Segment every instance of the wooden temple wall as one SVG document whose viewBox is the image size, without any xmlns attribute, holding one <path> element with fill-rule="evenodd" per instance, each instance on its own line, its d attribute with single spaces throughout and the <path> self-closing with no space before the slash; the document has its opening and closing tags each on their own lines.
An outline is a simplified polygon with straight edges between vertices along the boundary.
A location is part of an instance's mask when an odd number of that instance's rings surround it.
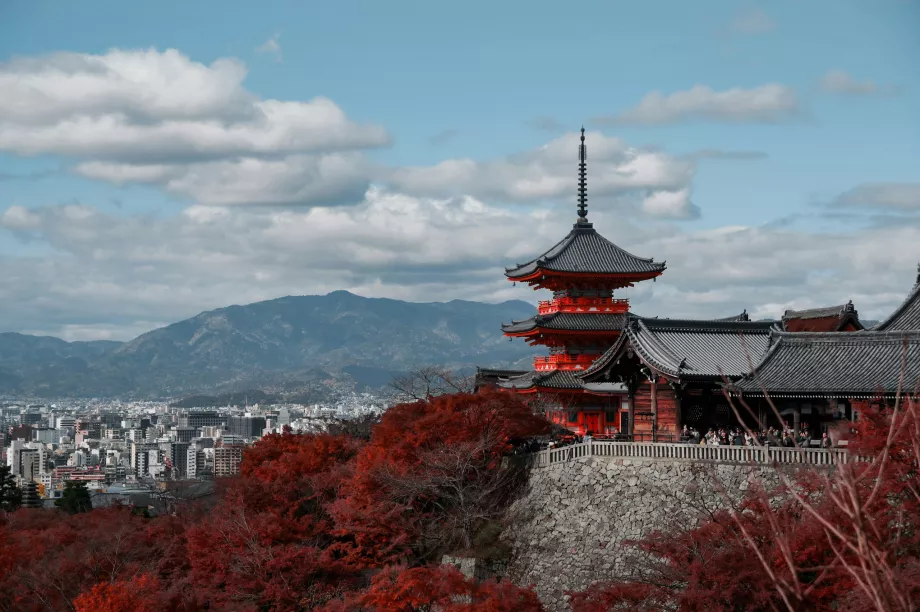
<svg viewBox="0 0 920 612">
<path fill-rule="evenodd" d="M 658 383 L 656 389 L 657 417 L 659 434 L 668 434 L 677 435 L 680 428 L 678 422 L 678 398 L 673 388 L 662 379 Z M 635 396 L 635 425 L 634 432 L 651 434 L 652 430 L 652 387 L 650 382 L 644 382 L 637 390 Z"/>
</svg>

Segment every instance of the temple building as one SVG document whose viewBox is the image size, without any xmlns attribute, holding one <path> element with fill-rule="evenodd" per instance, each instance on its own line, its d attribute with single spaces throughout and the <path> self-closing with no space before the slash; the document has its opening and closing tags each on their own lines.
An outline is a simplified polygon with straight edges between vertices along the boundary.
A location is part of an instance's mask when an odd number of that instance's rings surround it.
<svg viewBox="0 0 920 612">
<path fill-rule="evenodd" d="M 753 372 L 730 387 L 733 395 L 758 412 L 772 411 L 768 402 L 772 403 L 787 422 L 797 427 L 802 423 L 808 424 L 810 431 L 827 431 L 834 441 L 846 438 L 849 427 L 848 422 L 856 420 L 860 412 L 871 406 L 891 405 L 899 395 L 911 395 L 917 392 L 920 381 L 920 330 L 900 331 L 876 331 L 807 333 L 773 332 L 769 340 L 771 346 Z"/>
<path fill-rule="evenodd" d="M 867 331 L 851 301 L 839 306 L 785 312 L 780 320 L 751 321 L 746 312 L 725 319 L 697 320 L 642 317 L 629 312 L 629 300 L 614 293 L 663 274 L 665 264 L 631 255 L 599 234 L 587 219 L 586 139 L 582 128 L 580 145 L 577 219 L 569 234 L 542 255 L 504 271 L 508 280 L 552 291 L 552 299 L 540 301 L 535 317 L 502 325 L 504 335 L 549 348 L 549 355 L 535 357 L 532 371 L 478 369 L 477 387 L 492 386 L 532 396 L 549 421 L 575 432 L 643 441 L 676 441 L 684 425 L 706 430 L 740 425 L 807 425 L 812 433 L 829 432 L 836 438 L 845 437 L 849 422 L 872 403 L 889 403 L 898 393 L 903 374 L 904 392 L 915 393 L 920 386 L 920 266 L 917 281 L 907 298 L 888 318 Z"/>
<path fill-rule="evenodd" d="M 846 333 L 793 333 L 772 331 L 768 349 L 751 374 L 730 387 L 733 393 L 750 405 L 763 409 L 768 397 L 782 413 L 791 415 L 794 421 L 816 422 L 828 431 L 833 438 L 846 437 L 846 421 L 857 419 L 859 412 L 871 405 L 891 404 L 900 394 L 916 394 L 920 388 L 920 265 L 915 284 L 904 301 L 888 318 L 869 330 Z"/>
<path fill-rule="evenodd" d="M 521 338 L 530 344 L 549 347 L 549 355 L 534 358 L 534 370 L 497 378 L 496 385 L 521 393 L 538 394 L 547 401 L 545 412 L 550 420 L 578 432 L 607 433 L 629 430 L 627 412 L 623 410 L 623 400 L 627 393 L 622 384 L 599 391 L 586 388 L 576 375 L 588 369 L 620 336 L 627 320 L 629 305 L 628 299 L 614 296 L 614 292 L 657 277 L 665 270 L 665 264 L 632 255 L 608 240 L 595 230 L 587 217 L 587 184 L 585 135 L 582 127 L 579 151 L 579 171 L 577 219 L 568 235 L 546 252 L 527 262 L 505 269 L 508 281 L 526 283 L 536 289 L 545 289 L 553 292 L 551 299 L 538 302 L 538 313 L 529 319 L 502 325 L 504 334 L 512 338 Z M 490 379 L 491 372 L 480 371 L 480 384 Z"/>
<path fill-rule="evenodd" d="M 826 430 L 834 441 L 847 438 L 851 422 L 870 405 L 890 404 L 899 393 L 915 393 L 920 387 L 920 271 L 915 287 L 892 315 L 871 330 L 864 330 L 851 306 L 799 311 L 793 317 L 788 310 L 781 321 L 750 322 L 746 316 L 710 321 L 629 317 L 623 335 L 604 355 L 578 376 L 586 388 L 609 380 L 623 383 L 629 392 L 637 433 L 647 429 L 659 432 L 659 439 L 686 424 L 701 430 L 737 426 L 741 420 L 750 426 L 788 424 L 798 429 L 805 426 L 817 437 Z M 805 331 L 811 325 L 823 331 Z"/>
<path fill-rule="evenodd" d="M 587 370 L 577 376 L 588 389 L 604 383 L 617 382 L 625 386 L 627 393 L 627 402 L 634 426 L 630 433 L 638 440 L 676 441 L 683 425 L 694 426 L 702 432 L 715 427 L 727 426 L 737 422 L 723 391 L 723 384 L 743 377 L 767 350 L 770 333 L 777 326 L 777 321 L 752 322 L 745 313 L 739 316 L 715 320 L 690 320 L 650 318 L 631 316 L 620 339 Z"/>
</svg>

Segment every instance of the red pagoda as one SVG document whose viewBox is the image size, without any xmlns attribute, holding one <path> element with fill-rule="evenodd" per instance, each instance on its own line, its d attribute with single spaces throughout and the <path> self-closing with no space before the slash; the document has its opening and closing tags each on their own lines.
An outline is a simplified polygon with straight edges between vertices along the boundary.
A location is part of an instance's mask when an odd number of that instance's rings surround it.
<svg viewBox="0 0 920 612">
<path fill-rule="evenodd" d="M 665 263 L 636 257 L 606 239 L 595 230 L 587 217 L 587 188 L 585 135 L 582 127 L 579 151 L 579 170 L 577 220 L 569 234 L 549 250 L 529 262 L 506 269 L 505 274 L 510 281 L 527 283 L 535 289 L 547 289 L 553 292 L 552 299 L 540 301 L 537 314 L 533 318 L 502 325 L 505 336 L 524 338 L 530 345 L 543 345 L 549 347 L 549 355 L 535 358 L 533 371 L 499 379 L 498 386 L 521 393 L 536 394 L 546 399 L 546 416 L 552 421 L 578 433 L 609 434 L 631 432 L 626 403 L 626 389 L 596 388 L 576 376 L 585 370 L 615 342 L 626 325 L 629 306 L 628 299 L 615 297 L 614 292 L 657 277 L 666 269 Z"/>
</svg>

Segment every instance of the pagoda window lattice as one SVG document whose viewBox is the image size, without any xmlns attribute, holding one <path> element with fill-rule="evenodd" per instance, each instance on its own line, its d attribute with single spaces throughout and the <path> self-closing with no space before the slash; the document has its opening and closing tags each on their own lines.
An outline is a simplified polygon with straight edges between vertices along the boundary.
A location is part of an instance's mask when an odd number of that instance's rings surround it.
<svg viewBox="0 0 920 612">
<path fill-rule="evenodd" d="M 730 422 L 731 410 L 729 404 L 718 404 L 713 407 L 713 422 L 720 425 L 726 425 Z"/>
<path fill-rule="evenodd" d="M 693 404 L 688 407 L 684 409 L 684 419 L 689 423 L 696 423 L 701 421 L 703 417 L 704 411 L 702 406 L 698 404 Z"/>
</svg>

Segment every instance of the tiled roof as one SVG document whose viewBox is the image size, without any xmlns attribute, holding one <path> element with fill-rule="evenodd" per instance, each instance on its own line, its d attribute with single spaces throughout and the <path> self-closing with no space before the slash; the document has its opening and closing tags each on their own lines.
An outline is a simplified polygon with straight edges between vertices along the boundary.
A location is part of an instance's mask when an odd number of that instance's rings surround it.
<svg viewBox="0 0 920 612">
<path fill-rule="evenodd" d="M 877 332 L 873 331 L 810 333 L 775 331 L 771 336 L 771 347 L 762 362 L 757 366 L 754 376 L 747 377 L 735 384 L 735 388 L 748 394 L 761 394 L 763 386 L 769 394 L 778 396 L 871 395 L 878 392 L 893 393 L 897 391 L 903 369 L 905 390 L 912 393 L 920 380 L 920 331 Z"/>
<path fill-rule="evenodd" d="M 650 259 L 639 258 L 627 252 L 603 237 L 588 223 L 576 223 L 568 235 L 549 250 L 530 262 L 506 269 L 506 276 L 513 279 L 527 276 L 540 269 L 564 272 L 608 274 L 630 274 L 659 273 L 665 270 L 665 262 L 657 263 Z"/>
<path fill-rule="evenodd" d="M 882 331 L 920 330 L 920 273 L 918 273 L 918 281 L 903 303 L 886 319 L 873 328 L 873 330 Z"/>
<path fill-rule="evenodd" d="M 831 317 L 838 317 L 843 315 L 847 308 L 847 304 L 842 305 L 801 310 L 786 310 L 783 315 L 783 319 L 807 319 Z"/>
<path fill-rule="evenodd" d="M 513 389 L 522 390 L 537 387 L 564 389 L 582 389 L 582 382 L 575 376 L 576 372 L 569 370 L 556 370 L 549 372 L 531 372 L 518 376 L 502 379 L 498 382 L 498 386 L 508 389 Z"/>
<path fill-rule="evenodd" d="M 842 331 L 849 327 L 849 331 L 862 330 L 864 325 L 859 321 L 857 312 L 851 301 L 847 304 L 803 310 L 786 310 L 782 318 L 782 326 L 785 331 L 798 332 L 819 332 Z"/>
<path fill-rule="evenodd" d="M 504 369 L 482 368 L 478 367 L 474 379 L 474 384 L 477 389 L 483 386 L 493 384 L 498 384 L 500 379 L 519 376 L 526 374 L 530 371 L 526 370 L 512 370 Z"/>
<path fill-rule="evenodd" d="M 538 315 L 522 321 L 513 321 L 509 324 L 502 324 L 502 330 L 506 333 L 523 333 L 539 328 L 557 330 L 582 331 L 617 331 L 622 330 L 626 322 L 627 314 L 585 313 L 570 313 L 563 312 L 544 315 Z"/>
<path fill-rule="evenodd" d="M 484 368 L 477 366 L 477 370 L 476 375 L 486 377 L 506 377 L 517 376 L 528 373 L 530 370 L 512 370 L 506 369 Z"/>
<path fill-rule="evenodd" d="M 615 345 L 579 376 L 584 378 L 601 371 L 612 362 L 628 342 L 644 362 L 650 365 L 663 374 L 679 379 L 721 379 L 722 375 L 734 378 L 750 372 L 748 357 L 756 364 L 767 350 L 769 333 L 777 325 L 775 321 L 756 322 L 724 320 L 692 320 L 647 318 L 631 317 L 623 334 Z"/>
</svg>

